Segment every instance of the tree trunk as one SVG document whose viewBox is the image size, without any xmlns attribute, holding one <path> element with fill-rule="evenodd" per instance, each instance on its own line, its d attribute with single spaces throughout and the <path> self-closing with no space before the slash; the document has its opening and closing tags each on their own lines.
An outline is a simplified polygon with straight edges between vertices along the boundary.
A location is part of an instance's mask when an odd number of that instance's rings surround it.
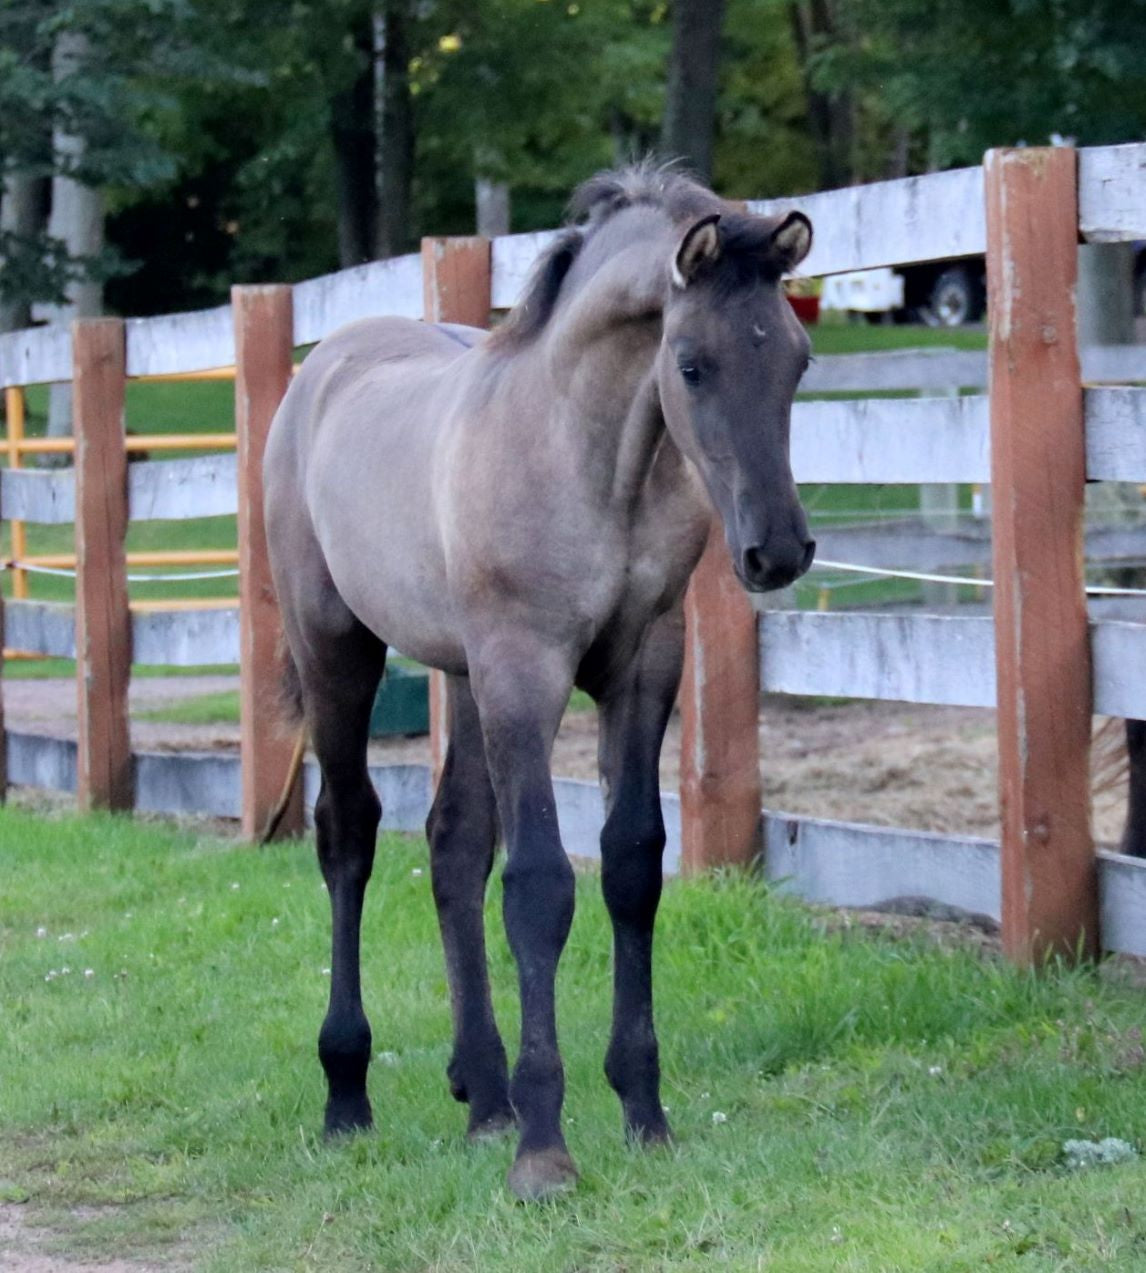
<svg viewBox="0 0 1146 1273">
<path fill-rule="evenodd" d="M 675 0 L 673 18 L 673 38 L 660 149 L 666 156 L 683 158 L 704 182 L 711 182 L 716 115 L 720 45 L 724 0 Z"/>
<path fill-rule="evenodd" d="M 20 172 L 12 172 L 6 179 L 0 204 L 0 231 L 29 243 L 37 239 L 44 227 L 45 185 L 43 178 Z M 30 299 L 26 296 L 0 294 L 0 333 L 26 328 L 31 322 Z"/>
<path fill-rule="evenodd" d="M 52 137 L 57 172 L 52 181 L 52 204 L 48 227 L 49 235 L 63 242 L 72 261 L 89 260 L 99 255 L 104 243 L 104 201 L 100 190 L 82 183 L 69 174 L 82 164 L 86 143 L 83 137 L 57 129 Z M 66 304 L 50 308 L 49 317 L 53 323 L 69 323 L 77 317 L 98 316 L 102 310 L 102 283 L 85 271 L 83 275 L 68 284 L 65 290 Z M 53 75 L 58 84 L 76 74 L 89 53 L 87 36 L 66 30 L 57 37 L 53 53 Z M 48 427 L 49 436 L 63 436 L 71 433 L 71 386 L 70 382 L 51 386 Z"/>
<path fill-rule="evenodd" d="M 811 56 L 818 46 L 840 39 L 829 0 L 792 0 L 789 10 L 798 59 L 802 70 L 808 105 L 808 121 L 818 154 L 820 174 L 819 185 L 822 190 L 849 185 L 854 179 L 853 149 L 854 135 L 854 106 L 848 93 L 825 93 L 814 86 L 810 70 Z"/>
<path fill-rule="evenodd" d="M 331 99 L 331 125 L 335 164 L 339 258 L 341 267 L 346 268 L 373 259 L 377 230 L 378 205 L 375 181 L 375 160 L 376 144 L 374 92 L 374 35 L 372 22 L 368 17 L 353 33 L 355 49 L 362 62 L 352 84 Z"/>
<path fill-rule="evenodd" d="M 408 0 L 385 0 L 375 23 L 376 105 L 378 120 L 377 173 L 378 216 L 377 220 L 376 255 L 383 258 L 398 254 L 408 246 L 411 234 L 410 213 L 414 150 L 414 120 L 409 78 Z"/>
<path fill-rule="evenodd" d="M 490 238 L 508 234 L 510 230 L 510 190 L 507 183 L 488 179 L 478 176 L 475 180 L 476 228 L 477 235 Z"/>
</svg>

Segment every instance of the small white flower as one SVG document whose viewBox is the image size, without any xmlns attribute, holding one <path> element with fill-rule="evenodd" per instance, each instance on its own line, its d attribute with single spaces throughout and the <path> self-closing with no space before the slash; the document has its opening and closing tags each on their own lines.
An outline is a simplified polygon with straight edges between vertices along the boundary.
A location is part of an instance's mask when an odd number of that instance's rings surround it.
<svg viewBox="0 0 1146 1273">
<path fill-rule="evenodd" d="M 85 978 L 90 978 L 94 976 L 94 970 L 90 968 L 86 968 L 83 974 Z"/>
<path fill-rule="evenodd" d="M 934 1078 L 943 1074 L 943 1067 L 939 1065 L 933 1065 L 928 1068 L 928 1074 Z"/>
<path fill-rule="evenodd" d="M 75 941 L 75 933 L 67 932 L 60 935 L 57 939 L 59 943 L 67 943 Z"/>
<path fill-rule="evenodd" d="M 706 1100 L 710 1098 L 710 1093 L 707 1091 L 705 1091 L 700 1094 L 700 1100 Z"/>
<path fill-rule="evenodd" d="M 423 875 L 423 868 L 413 868 L 410 874 L 414 877 L 419 877 Z"/>
<path fill-rule="evenodd" d="M 127 921 L 133 918 L 133 912 L 129 911 L 124 913 L 124 917 Z"/>
<path fill-rule="evenodd" d="M 60 970 L 60 975 L 66 975 L 70 974 L 71 970 L 69 966 L 63 966 Z"/>
<path fill-rule="evenodd" d="M 717 1110 L 712 1113 L 711 1119 L 714 1125 L 719 1125 L 727 1122 L 727 1115 L 721 1111 Z"/>
<path fill-rule="evenodd" d="M 49 982 L 57 978 L 58 974 L 56 970 L 50 970 L 44 977 L 45 982 Z"/>
<path fill-rule="evenodd" d="M 376 1060 L 380 1063 L 389 1066 L 397 1066 L 399 1062 L 399 1057 L 397 1053 L 392 1051 L 382 1051 L 376 1054 Z"/>
<path fill-rule="evenodd" d="M 232 891 L 237 891 L 241 888 L 239 882 L 232 882 L 230 886 Z"/>
<path fill-rule="evenodd" d="M 830 1241 L 837 1245 L 843 1243 L 843 1235 L 838 1225 L 833 1225 Z"/>
<path fill-rule="evenodd" d="M 331 976 L 331 969 L 328 967 L 324 967 L 322 970 L 322 976 Z"/>
<path fill-rule="evenodd" d="M 280 922 L 279 916 L 278 918 L 277 916 L 272 918 L 271 923 L 271 927 L 274 928 L 278 926 Z"/>
<path fill-rule="evenodd" d="M 39 926 L 36 931 L 36 937 L 39 939 L 43 939 L 47 937 L 48 933 L 47 927 Z"/>
</svg>

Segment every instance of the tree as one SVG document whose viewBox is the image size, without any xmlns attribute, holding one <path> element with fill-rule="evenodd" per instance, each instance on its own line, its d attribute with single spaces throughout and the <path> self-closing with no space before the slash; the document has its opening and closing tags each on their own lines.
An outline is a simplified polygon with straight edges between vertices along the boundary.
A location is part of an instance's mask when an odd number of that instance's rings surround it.
<svg viewBox="0 0 1146 1273">
<path fill-rule="evenodd" d="M 665 155 L 684 159 L 702 181 L 709 182 L 712 176 L 721 34 L 724 12 L 724 0 L 675 0 L 673 8 L 673 38 L 660 147 Z"/>
</svg>

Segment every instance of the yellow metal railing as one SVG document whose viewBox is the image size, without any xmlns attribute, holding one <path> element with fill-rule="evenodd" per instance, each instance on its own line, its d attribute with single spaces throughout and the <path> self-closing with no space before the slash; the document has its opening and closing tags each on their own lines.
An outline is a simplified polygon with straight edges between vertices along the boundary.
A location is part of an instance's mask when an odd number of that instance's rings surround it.
<svg viewBox="0 0 1146 1273">
<path fill-rule="evenodd" d="M 75 438 L 28 437 L 26 431 L 26 398 L 23 386 L 5 388 L 6 436 L 1 447 L 11 469 L 20 469 L 27 455 L 72 454 L 75 449 Z M 76 566 L 76 553 L 29 553 L 27 549 L 27 529 L 23 520 L 10 520 L 10 564 L 13 578 L 12 595 L 17 600 L 28 599 L 28 567 L 70 570 Z M 235 433 L 126 435 L 125 448 L 130 453 L 233 449 L 236 445 Z M 200 565 L 238 565 L 238 549 L 160 550 L 127 552 L 127 567 L 186 567 Z M 132 600 L 131 609 L 141 611 L 227 608 L 236 604 L 232 597 Z M 134 377 L 140 382 L 212 381 L 235 379 L 235 367 L 203 371 Z M 4 658 L 38 658 L 43 656 L 4 649 Z"/>
</svg>

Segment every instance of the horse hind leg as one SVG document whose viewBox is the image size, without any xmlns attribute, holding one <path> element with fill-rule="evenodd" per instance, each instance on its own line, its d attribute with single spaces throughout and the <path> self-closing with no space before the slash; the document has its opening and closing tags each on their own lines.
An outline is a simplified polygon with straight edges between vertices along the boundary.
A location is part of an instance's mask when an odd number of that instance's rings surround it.
<svg viewBox="0 0 1146 1273">
<path fill-rule="evenodd" d="M 468 1135 L 472 1140 L 498 1134 L 514 1124 L 509 1098 L 507 1059 L 491 1003 L 484 935 L 483 906 L 486 887 L 493 863 L 498 830 L 496 802 L 488 771 L 477 709 L 466 677 L 449 677 L 450 736 L 445 764 L 425 830 L 430 844 L 432 884 L 450 989 L 454 1042 L 447 1073 L 453 1097 L 469 1105 Z"/>
<path fill-rule="evenodd" d="M 331 981 L 328 1009 L 319 1036 L 318 1051 L 328 1084 L 324 1130 L 328 1136 L 371 1126 L 373 1116 L 365 1088 L 373 1036 L 362 1006 L 360 971 L 360 930 L 365 891 L 371 873 L 381 808 L 367 770 L 366 755 L 371 710 L 385 663 L 386 647 L 355 618 L 336 594 L 323 597 L 321 630 L 309 630 L 303 647 L 312 657 L 296 661 L 301 681 L 304 712 L 321 772 L 321 789 L 315 808 L 317 855 L 330 900 L 332 919 Z"/>
</svg>

